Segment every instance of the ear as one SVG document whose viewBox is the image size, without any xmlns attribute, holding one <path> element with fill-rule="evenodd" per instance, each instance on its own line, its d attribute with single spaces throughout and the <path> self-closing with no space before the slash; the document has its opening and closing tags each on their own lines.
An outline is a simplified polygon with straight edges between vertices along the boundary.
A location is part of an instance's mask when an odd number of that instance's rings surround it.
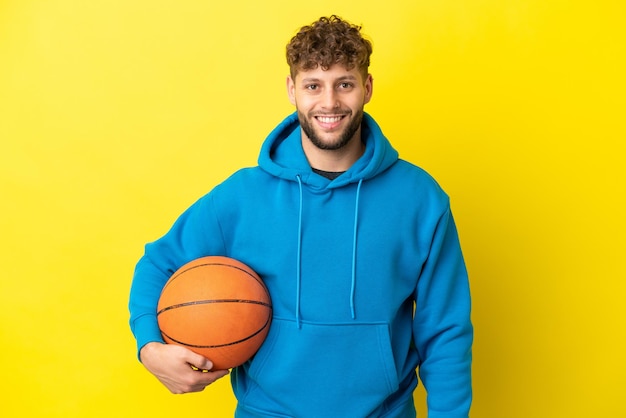
<svg viewBox="0 0 626 418">
<path fill-rule="evenodd" d="M 288 76 L 286 80 L 286 86 L 289 99 L 290 103 L 295 106 L 296 106 L 295 92 L 295 83 L 291 76 Z"/>
<path fill-rule="evenodd" d="M 373 92 L 373 78 L 371 74 L 368 74 L 364 84 L 365 92 L 364 100 L 364 104 L 367 104 L 371 99 Z"/>
</svg>

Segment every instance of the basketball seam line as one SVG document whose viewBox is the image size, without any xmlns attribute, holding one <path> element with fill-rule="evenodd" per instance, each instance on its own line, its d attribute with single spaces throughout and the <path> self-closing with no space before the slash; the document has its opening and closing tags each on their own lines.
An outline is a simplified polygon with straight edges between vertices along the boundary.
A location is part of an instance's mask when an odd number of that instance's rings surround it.
<svg viewBox="0 0 626 418">
<path fill-rule="evenodd" d="M 263 306 L 267 307 L 271 309 L 271 305 L 268 303 L 254 300 L 236 299 L 214 299 L 210 300 L 203 300 L 186 302 L 168 306 L 162 309 L 157 312 L 157 316 L 166 311 L 183 307 L 197 305 L 216 303 L 241 303 L 254 304 Z"/>
</svg>

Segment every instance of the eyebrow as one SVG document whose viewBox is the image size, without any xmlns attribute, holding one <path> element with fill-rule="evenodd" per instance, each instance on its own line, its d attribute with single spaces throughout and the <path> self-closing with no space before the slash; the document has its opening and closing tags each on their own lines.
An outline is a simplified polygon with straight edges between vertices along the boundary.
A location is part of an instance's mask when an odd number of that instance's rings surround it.
<svg viewBox="0 0 626 418">
<path fill-rule="evenodd" d="M 353 75 L 346 75 L 344 76 L 338 77 L 337 79 L 333 80 L 334 82 L 349 81 L 355 81 L 358 79 Z M 313 77 L 308 77 L 310 78 L 305 78 L 301 80 L 301 83 L 319 82 L 321 79 Z"/>
</svg>

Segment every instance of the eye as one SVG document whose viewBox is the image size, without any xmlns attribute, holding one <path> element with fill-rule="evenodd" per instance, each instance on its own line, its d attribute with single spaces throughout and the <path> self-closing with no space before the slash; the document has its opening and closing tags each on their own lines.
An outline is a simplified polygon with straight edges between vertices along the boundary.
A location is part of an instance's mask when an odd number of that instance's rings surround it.
<svg viewBox="0 0 626 418">
<path fill-rule="evenodd" d="M 339 84 L 339 88 L 342 89 L 347 90 L 345 89 L 350 89 L 355 86 L 354 85 L 354 84 L 350 82 L 342 82 Z"/>
<path fill-rule="evenodd" d="M 309 84 L 305 85 L 305 87 L 306 90 L 314 91 L 318 89 L 320 87 L 316 84 Z"/>
</svg>

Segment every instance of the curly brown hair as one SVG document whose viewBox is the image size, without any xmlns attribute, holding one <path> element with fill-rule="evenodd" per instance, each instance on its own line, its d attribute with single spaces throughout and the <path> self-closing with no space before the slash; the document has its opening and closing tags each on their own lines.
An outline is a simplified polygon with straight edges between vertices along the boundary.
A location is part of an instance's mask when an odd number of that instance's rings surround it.
<svg viewBox="0 0 626 418">
<path fill-rule="evenodd" d="M 371 42 L 363 37 L 360 31 L 361 27 L 348 22 L 335 15 L 328 17 L 323 17 L 308 26 L 303 26 L 287 45 L 286 54 L 291 76 L 294 80 L 298 71 L 315 69 L 319 66 L 324 70 L 328 70 L 333 64 L 340 64 L 349 70 L 357 67 L 365 80 L 368 74 L 368 70 L 372 48 Z"/>
</svg>

